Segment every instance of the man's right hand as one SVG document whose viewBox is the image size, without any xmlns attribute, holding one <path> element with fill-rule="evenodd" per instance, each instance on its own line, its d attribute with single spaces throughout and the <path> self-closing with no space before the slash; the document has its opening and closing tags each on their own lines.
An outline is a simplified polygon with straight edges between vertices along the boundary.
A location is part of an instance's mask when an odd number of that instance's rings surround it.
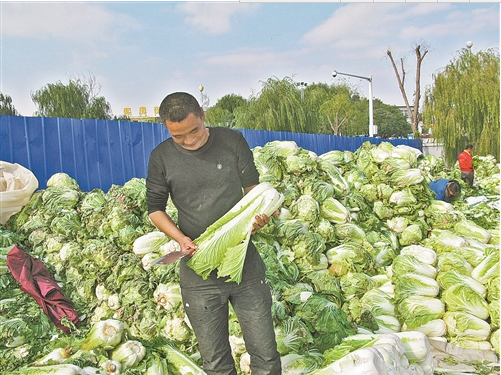
<svg viewBox="0 0 501 375">
<path fill-rule="evenodd" d="M 188 253 L 190 257 L 194 255 L 198 247 L 188 236 L 181 238 L 178 242 L 180 246 L 181 251 Z"/>
</svg>

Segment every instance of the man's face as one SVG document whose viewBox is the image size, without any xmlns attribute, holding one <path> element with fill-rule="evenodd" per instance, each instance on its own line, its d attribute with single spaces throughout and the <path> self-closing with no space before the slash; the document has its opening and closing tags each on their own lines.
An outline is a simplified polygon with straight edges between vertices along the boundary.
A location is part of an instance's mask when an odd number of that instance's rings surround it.
<svg viewBox="0 0 501 375">
<path fill-rule="evenodd" d="M 451 198 L 451 199 L 454 198 L 455 194 L 450 190 L 449 186 L 446 187 L 446 192 L 447 196 Z"/>
<path fill-rule="evenodd" d="M 191 113 L 185 119 L 180 122 L 172 122 L 167 120 L 165 124 L 171 135 L 173 140 L 182 147 L 187 150 L 193 151 L 199 149 L 207 142 L 209 135 L 209 129 L 205 128 L 204 122 L 205 116 L 202 111 L 202 116 L 198 117 Z"/>
</svg>

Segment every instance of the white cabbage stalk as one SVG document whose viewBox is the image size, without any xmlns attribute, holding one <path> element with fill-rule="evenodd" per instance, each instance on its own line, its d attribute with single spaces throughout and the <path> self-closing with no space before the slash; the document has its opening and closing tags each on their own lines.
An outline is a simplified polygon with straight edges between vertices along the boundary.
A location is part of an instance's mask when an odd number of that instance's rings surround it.
<svg viewBox="0 0 501 375">
<path fill-rule="evenodd" d="M 173 318 L 166 320 L 163 332 L 168 339 L 181 343 L 185 342 L 191 337 L 192 333 L 185 323 L 183 319 L 179 317 L 175 316 Z"/>
<path fill-rule="evenodd" d="M 54 365 L 40 366 L 35 366 L 26 368 L 22 368 L 22 374 L 27 375 L 88 375 L 83 370 L 83 369 L 75 365 L 69 364 L 58 364 Z"/>
<path fill-rule="evenodd" d="M 83 368 L 82 369 L 83 374 L 88 375 L 102 375 L 102 371 L 98 368 L 88 366 Z"/>
<path fill-rule="evenodd" d="M 278 211 L 284 200 L 284 195 L 278 192 L 271 183 L 264 182 L 257 185 L 238 202 L 224 215 L 209 227 L 194 241 L 198 246 L 197 250 L 186 264 L 205 280 L 213 270 L 217 269 L 219 277 L 229 276 L 229 281 L 241 282 L 243 266 L 256 215 L 265 214 L 269 216 Z"/>
<path fill-rule="evenodd" d="M 374 316 L 374 320 L 377 322 L 379 327 L 376 333 L 382 334 L 393 333 L 399 332 L 401 329 L 401 325 L 399 321 L 396 317 L 397 316 L 390 315 L 386 315 L 382 315 Z"/>
<path fill-rule="evenodd" d="M 86 350 L 91 350 L 98 347 L 101 347 L 107 350 L 112 349 L 121 342 L 125 329 L 125 324 L 119 320 L 113 319 L 109 319 L 97 322 L 93 326 L 88 336 L 79 349 Z"/>
<path fill-rule="evenodd" d="M 108 299 L 108 306 L 113 310 L 117 310 L 120 306 L 119 296 L 116 294 L 112 294 L 114 295 L 110 295 Z"/>
<path fill-rule="evenodd" d="M 159 250 L 162 255 L 166 255 L 166 254 L 177 251 L 182 251 L 178 242 L 174 240 L 170 240 L 170 241 L 162 245 Z"/>
<path fill-rule="evenodd" d="M 432 354 L 431 353 L 422 361 L 421 361 L 413 363 L 413 365 L 417 365 L 420 369 L 419 373 L 423 373 L 423 375 L 433 375 L 434 373 L 434 358 Z"/>
<path fill-rule="evenodd" d="M 242 354 L 246 352 L 245 342 L 244 341 L 243 337 L 234 335 L 230 335 L 229 338 L 230 346 L 233 354 Z"/>
<path fill-rule="evenodd" d="M 65 348 L 57 348 L 55 349 L 39 360 L 35 362 L 35 365 L 38 366 L 47 364 L 52 363 L 63 363 L 66 359 L 70 357 L 73 349 L 71 346 L 69 346 Z"/>
<path fill-rule="evenodd" d="M 103 370 L 104 370 L 106 374 L 113 375 L 119 375 L 122 368 L 122 366 L 120 362 L 115 360 L 107 360 L 100 365 Z"/>
<path fill-rule="evenodd" d="M 107 304 L 107 301 L 103 301 L 101 305 L 98 306 L 94 309 L 93 314 L 91 318 L 91 323 L 95 324 L 106 318 L 110 312 L 110 310 Z"/>
<path fill-rule="evenodd" d="M 141 261 L 143 269 L 147 271 L 152 268 L 152 262 L 156 260 L 162 256 L 160 253 L 152 252 L 148 253 L 146 253 L 146 254 L 142 256 Z"/>
<path fill-rule="evenodd" d="M 414 331 L 418 331 L 424 333 L 428 337 L 444 337 L 447 333 L 447 326 L 443 319 L 433 319 L 422 325 L 413 329 Z M 402 331 L 408 331 L 405 322 L 402 326 Z"/>
<path fill-rule="evenodd" d="M 171 239 L 166 234 L 160 231 L 154 231 L 141 236 L 136 239 L 133 244 L 133 252 L 137 255 L 144 255 L 151 252 L 159 252 L 160 247 L 169 241 Z"/>
<path fill-rule="evenodd" d="M 426 335 L 424 333 L 416 331 L 408 331 L 406 332 L 400 332 L 394 333 L 399 337 L 403 344 L 405 348 L 406 352 L 406 356 L 410 362 L 418 362 L 423 361 L 430 355 L 431 351 L 431 346 Z"/>
<path fill-rule="evenodd" d="M 241 372 L 246 373 L 251 373 L 250 362 L 250 355 L 246 352 L 242 354 L 240 358 L 239 364 Z"/>
<path fill-rule="evenodd" d="M 358 349 L 335 361 L 324 368 L 313 371 L 311 374 L 320 375 L 331 375 L 335 374 L 342 375 L 352 375 L 356 374 L 375 375 L 388 374 L 387 366 L 381 353 L 373 347 L 364 348 Z"/>
<path fill-rule="evenodd" d="M 146 349 L 140 341 L 134 340 L 128 340 L 117 347 L 113 351 L 111 355 L 112 360 L 120 362 L 122 366 L 122 369 L 126 370 L 125 369 L 137 366 L 141 360 L 145 357 L 146 353 Z"/>
<path fill-rule="evenodd" d="M 379 343 L 372 346 L 378 350 L 387 366 L 388 369 L 392 369 L 401 373 L 402 371 L 401 357 L 405 357 L 405 354 L 400 355 L 395 347 L 389 343 Z"/>
<path fill-rule="evenodd" d="M 103 284 L 100 284 L 96 286 L 95 290 L 95 294 L 97 298 L 99 301 L 103 301 L 108 299 L 110 294 L 109 292 Z"/>
<path fill-rule="evenodd" d="M 165 310 L 172 311 L 177 309 L 182 303 L 181 289 L 178 283 L 172 283 L 164 284 L 162 283 L 158 284 L 153 294 L 153 296 L 158 308 L 164 308 Z"/>
</svg>

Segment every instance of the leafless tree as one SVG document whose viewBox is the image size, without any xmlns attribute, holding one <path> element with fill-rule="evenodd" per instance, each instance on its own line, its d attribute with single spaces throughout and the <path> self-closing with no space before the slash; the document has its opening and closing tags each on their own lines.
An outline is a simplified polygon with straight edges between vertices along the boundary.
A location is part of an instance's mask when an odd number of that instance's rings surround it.
<svg viewBox="0 0 501 375">
<path fill-rule="evenodd" d="M 417 65 L 416 66 L 416 77 L 415 84 L 414 101 L 411 108 L 405 88 L 405 81 L 406 73 L 404 63 L 404 59 L 400 57 L 400 72 L 395 62 L 392 52 L 388 48 L 387 53 L 392 65 L 398 82 L 399 87 L 403 97 L 412 126 L 412 130 L 415 134 L 418 128 L 418 124 L 420 120 L 419 103 L 421 96 L 420 84 L 421 64 L 429 50 L 427 43 L 421 43 L 414 47 L 414 51 L 416 56 Z"/>
</svg>

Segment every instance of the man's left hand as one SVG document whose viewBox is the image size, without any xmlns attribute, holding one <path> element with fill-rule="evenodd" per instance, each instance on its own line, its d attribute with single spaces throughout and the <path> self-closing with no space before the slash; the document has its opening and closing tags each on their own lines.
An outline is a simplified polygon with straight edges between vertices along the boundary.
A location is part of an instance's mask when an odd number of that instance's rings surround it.
<svg viewBox="0 0 501 375">
<path fill-rule="evenodd" d="M 261 215 L 257 215 L 255 216 L 255 220 L 253 224 L 253 229 L 251 233 L 253 235 L 260 229 L 264 227 L 265 225 L 269 223 L 270 219 L 270 218 L 267 214 L 263 214 Z M 279 211 L 275 211 L 272 216 L 276 216 L 279 215 Z"/>
</svg>

